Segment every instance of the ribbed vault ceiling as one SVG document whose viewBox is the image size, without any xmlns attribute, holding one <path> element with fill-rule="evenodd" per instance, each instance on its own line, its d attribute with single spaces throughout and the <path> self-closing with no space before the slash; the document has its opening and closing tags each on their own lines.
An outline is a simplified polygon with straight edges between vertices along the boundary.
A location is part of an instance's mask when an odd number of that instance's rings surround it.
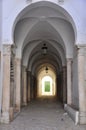
<svg viewBox="0 0 86 130">
<path fill-rule="evenodd" d="M 28 7 L 25 12 L 25 13 L 22 14 L 20 19 L 17 24 L 15 28 L 14 39 L 15 39 L 15 43 L 17 47 L 16 51 L 16 55 L 22 57 L 22 64 L 28 68 L 28 70 L 33 72 L 33 74 L 36 74 L 38 70 L 38 68 L 46 66 L 46 64 L 54 67 L 54 68 L 56 72 L 60 70 L 61 70 L 62 66 L 65 66 L 66 64 L 66 59 L 67 57 L 71 58 L 73 55 L 74 34 L 74 31 L 72 26 L 70 22 L 69 23 L 69 19 L 65 13 L 62 13 L 61 8 L 56 8 L 55 4 L 54 6 L 47 2 L 43 2 L 37 6 L 37 4 L 32 6 L 34 7 L 32 8 Z M 47 48 L 47 53 L 44 57 L 42 54 L 42 49 L 41 49 L 44 43 L 45 43 L 48 49 Z"/>
</svg>

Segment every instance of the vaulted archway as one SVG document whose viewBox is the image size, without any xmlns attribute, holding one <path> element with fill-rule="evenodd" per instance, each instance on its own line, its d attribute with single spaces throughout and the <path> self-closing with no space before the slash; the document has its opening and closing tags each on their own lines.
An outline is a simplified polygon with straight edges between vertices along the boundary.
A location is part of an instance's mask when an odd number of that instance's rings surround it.
<svg viewBox="0 0 86 130">
<path fill-rule="evenodd" d="M 14 19 L 13 24 L 11 23 L 11 28 L 12 26 L 14 27 L 9 30 L 14 29 L 12 33 L 13 37 L 14 45 L 11 46 L 3 45 L 3 48 L 5 48 L 3 52 L 4 69 L 5 71 L 7 66 L 8 66 L 8 70 L 6 74 L 5 76 L 4 74 L 3 88 L 3 93 L 2 116 L 2 122 L 8 122 L 10 121 L 10 113 L 12 113 L 11 118 L 13 118 L 14 110 L 19 113 L 21 109 L 21 106 L 26 105 L 30 101 L 34 99 L 40 98 L 40 92 L 41 94 L 41 99 L 43 94 L 47 96 L 45 91 L 43 90 L 49 91 L 50 89 L 50 95 L 54 95 L 56 100 L 58 99 L 61 103 L 66 104 L 79 110 L 79 107 L 84 110 L 81 106 L 79 102 L 79 90 L 78 83 L 80 76 L 78 79 L 78 63 L 81 61 L 78 61 L 77 53 L 77 49 L 75 45 L 75 42 L 77 38 L 77 33 L 75 24 L 72 18 L 66 10 L 65 10 L 61 7 L 48 1 L 40 1 L 42 2 L 37 2 L 30 5 L 22 9 L 17 15 L 16 19 Z M 44 80 L 45 75 L 46 75 L 45 71 L 45 67 L 47 67 L 49 72 L 48 71 L 47 77 L 49 75 L 48 80 Z M 48 88 L 46 90 L 46 85 L 43 84 L 50 84 Z M 47 52 L 43 52 L 43 47 L 45 47 Z M 7 81 L 7 88 L 5 88 L 5 81 Z M 84 62 L 83 58 L 81 62 Z M 5 115 L 7 115 L 7 118 L 5 118 Z M 8 93 L 4 92 L 7 90 Z M 6 98 L 6 96 L 8 101 L 7 103 Z M 9 51 L 6 51 L 6 47 L 7 49 Z M 8 78 L 8 81 L 5 79 Z M 11 40 L 11 35 L 10 38 Z M 7 58 L 6 56 L 7 53 Z M 47 81 L 46 83 L 44 82 Z M 41 85 L 41 90 L 40 88 Z"/>
</svg>

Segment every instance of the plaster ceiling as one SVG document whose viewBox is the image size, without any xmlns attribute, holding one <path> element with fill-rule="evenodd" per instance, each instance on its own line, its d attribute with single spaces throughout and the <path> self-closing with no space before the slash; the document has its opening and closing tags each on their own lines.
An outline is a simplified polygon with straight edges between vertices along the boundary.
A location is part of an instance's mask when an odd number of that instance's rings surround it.
<svg viewBox="0 0 86 130">
<path fill-rule="evenodd" d="M 54 67 L 58 66 L 56 70 L 60 69 L 59 68 L 59 66 L 65 65 L 67 56 L 72 57 L 73 55 L 74 34 L 74 31 L 72 26 L 70 22 L 69 24 L 69 20 L 67 16 L 63 13 L 62 12 L 58 6 L 58 8 L 54 7 L 53 6 L 52 4 L 46 5 L 48 4 L 43 4 L 43 2 L 37 6 L 37 4 L 32 7 L 34 8 L 27 8 L 27 10 L 26 12 L 22 14 L 22 16 L 16 26 L 15 31 L 15 41 L 17 48 L 16 54 L 17 54 L 18 56 L 20 51 L 22 56 L 22 61 L 23 65 L 26 65 L 29 69 L 34 71 L 35 74 L 37 67 L 42 66 L 42 64 L 44 64 L 48 63 L 54 66 Z M 48 48 L 47 55 L 44 59 L 41 53 L 41 47 L 43 46 L 43 42 L 45 42 Z M 21 51 L 18 50 L 20 49 Z"/>
</svg>

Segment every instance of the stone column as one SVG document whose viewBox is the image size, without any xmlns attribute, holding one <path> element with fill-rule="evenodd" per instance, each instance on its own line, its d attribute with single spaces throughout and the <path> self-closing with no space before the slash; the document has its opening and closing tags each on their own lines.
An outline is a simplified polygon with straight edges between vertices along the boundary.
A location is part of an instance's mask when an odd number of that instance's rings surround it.
<svg viewBox="0 0 86 130">
<path fill-rule="evenodd" d="M 1 118 L 1 114 L 2 102 L 2 80 L 1 76 L 2 70 L 1 71 L 2 64 L 1 51 L 0 52 L 0 116 Z"/>
<path fill-rule="evenodd" d="M 34 99 L 34 77 L 35 76 L 31 75 L 31 98 Z"/>
<path fill-rule="evenodd" d="M 30 85 L 31 73 L 29 70 L 27 73 L 28 85 L 28 103 L 30 100 Z"/>
<path fill-rule="evenodd" d="M 59 93 L 60 89 L 59 79 L 59 75 L 58 73 L 56 78 L 57 82 L 57 100 L 60 100 L 60 91 Z"/>
<path fill-rule="evenodd" d="M 68 105 L 72 105 L 72 58 L 68 58 L 67 61 L 67 103 Z"/>
<path fill-rule="evenodd" d="M 23 67 L 23 71 L 24 69 L 23 74 L 23 79 L 24 77 L 23 82 L 23 105 L 27 105 L 27 74 L 26 67 Z"/>
<path fill-rule="evenodd" d="M 35 87 L 34 85 L 34 97 L 36 100 L 37 94 L 37 81 L 35 76 L 34 79 L 35 80 L 34 83 Z"/>
<path fill-rule="evenodd" d="M 85 80 L 86 77 L 85 72 L 86 74 L 85 70 L 86 72 L 85 68 L 86 70 L 86 53 L 85 55 L 86 51 L 86 47 L 82 46 L 80 47 L 79 45 L 78 50 L 78 80 L 79 94 L 79 108 L 80 116 L 79 114 L 80 124 L 86 124 L 86 80 L 85 82 L 86 78 Z"/>
<path fill-rule="evenodd" d="M 33 75 L 31 73 L 30 78 L 30 98 L 33 99 L 33 81 L 34 83 L 33 79 Z"/>
<path fill-rule="evenodd" d="M 58 75 L 56 75 L 56 89 L 55 96 L 56 94 L 56 99 L 58 99 L 58 86 L 59 88 L 58 83 Z"/>
<path fill-rule="evenodd" d="M 21 106 L 23 106 L 23 91 L 24 81 L 24 77 L 23 70 L 24 72 L 23 67 L 21 64 Z"/>
<path fill-rule="evenodd" d="M 14 117 L 14 80 L 13 80 L 11 75 L 10 88 L 10 121 L 12 121 Z"/>
<path fill-rule="evenodd" d="M 67 80 L 66 82 L 67 77 L 66 66 L 63 66 L 63 103 L 67 103 Z"/>
<path fill-rule="evenodd" d="M 16 111 L 18 111 L 19 113 L 21 106 L 21 59 L 17 58 L 15 58 L 15 67 L 16 73 L 15 71 L 16 79 L 16 96 L 15 103 Z"/>
<path fill-rule="evenodd" d="M 10 97 L 10 101 L 11 107 L 14 107 L 14 95 L 15 91 L 14 93 L 15 84 L 14 81 L 15 83 L 15 77 L 14 70 L 15 72 L 14 67 L 15 69 L 14 64 L 14 59 L 15 59 L 13 55 L 11 55 L 11 59 L 10 68 L 10 85 L 11 83 L 10 87 L 11 85 L 10 94 L 11 92 Z"/>
<path fill-rule="evenodd" d="M 3 87 L 2 102 L 2 115 L 1 122 L 5 123 L 9 123 L 10 119 L 10 66 L 11 52 L 11 45 L 3 45 L 2 60 L 3 64 L 2 62 L 3 66 L 3 69 L 2 67 L 3 71 L 3 76 L 2 74 L 3 78 L 1 79 L 3 79 L 2 83 Z"/>
<path fill-rule="evenodd" d="M 61 102 L 63 102 L 63 73 L 64 72 L 60 71 L 60 94 Z"/>
<path fill-rule="evenodd" d="M 58 76 L 57 77 L 57 84 L 58 88 L 56 89 L 58 89 L 57 92 L 58 98 L 62 103 L 62 90 L 63 92 L 62 87 L 62 75 L 61 77 L 62 73 L 63 72 L 59 72 Z"/>
</svg>

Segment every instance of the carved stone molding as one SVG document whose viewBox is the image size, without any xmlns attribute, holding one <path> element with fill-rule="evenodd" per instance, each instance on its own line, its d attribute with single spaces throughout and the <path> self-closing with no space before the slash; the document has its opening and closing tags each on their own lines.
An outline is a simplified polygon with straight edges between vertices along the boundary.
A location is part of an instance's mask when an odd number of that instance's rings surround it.
<svg viewBox="0 0 86 130">
<path fill-rule="evenodd" d="M 80 124 L 86 124 L 86 112 L 81 112 L 80 110 L 79 117 L 80 120 L 79 121 Z"/>
<path fill-rule="evenodd" d="M 23 66 L 24 71 L 27 72 L 27 70 L 26 66 Z"/>
<path fill-rule="evenodd" d="M 21 65 L 21 59 L 19 58 L 15 58 L 15 61 L 17 65 Z"/>
<path fill-rule="evenodd" d="M 26 0 L 26 3 L 30 3 L 34 0 Z"/>
<path fill-rule="evenodd" d="M 80 110 L 80 116 L 82 117 L 86 117 L 86 112 L 81 112 Z"/>
<path fill-rule="evenodd" d="M 80 55 L 84 56 L 86 53 L 86 45 L 78 45 L 77 47 L 78 55 Z"/>
<path fill-rule="evenodd" d="M 64 2 L 64 0 L 58 0 L 58 2 Z"/>
<path fill-rule="evenodd" d="M 70 63 L 74 60 L 71 58 L 67 58 L 67 62 L 71 62 Z"/>
<path fill-rule="evenodd" d="M 3 45 L 3 55 L 11 55 L 11 45 Z"/>
<path fill-rule="evenodd" d="M 58 0 L 59 5 L 60 4 L 63 4 L 64 2 L 64 0 Z"/>
<path fill-rule="evenodd" d="M 56 1 L 60 4 L 63 4 L 64 2 L 64 0 L 58 0 Z M 26 3 L 30 3 L 34 1 L 32 0 L 26 0 Z"/>
</svg>

